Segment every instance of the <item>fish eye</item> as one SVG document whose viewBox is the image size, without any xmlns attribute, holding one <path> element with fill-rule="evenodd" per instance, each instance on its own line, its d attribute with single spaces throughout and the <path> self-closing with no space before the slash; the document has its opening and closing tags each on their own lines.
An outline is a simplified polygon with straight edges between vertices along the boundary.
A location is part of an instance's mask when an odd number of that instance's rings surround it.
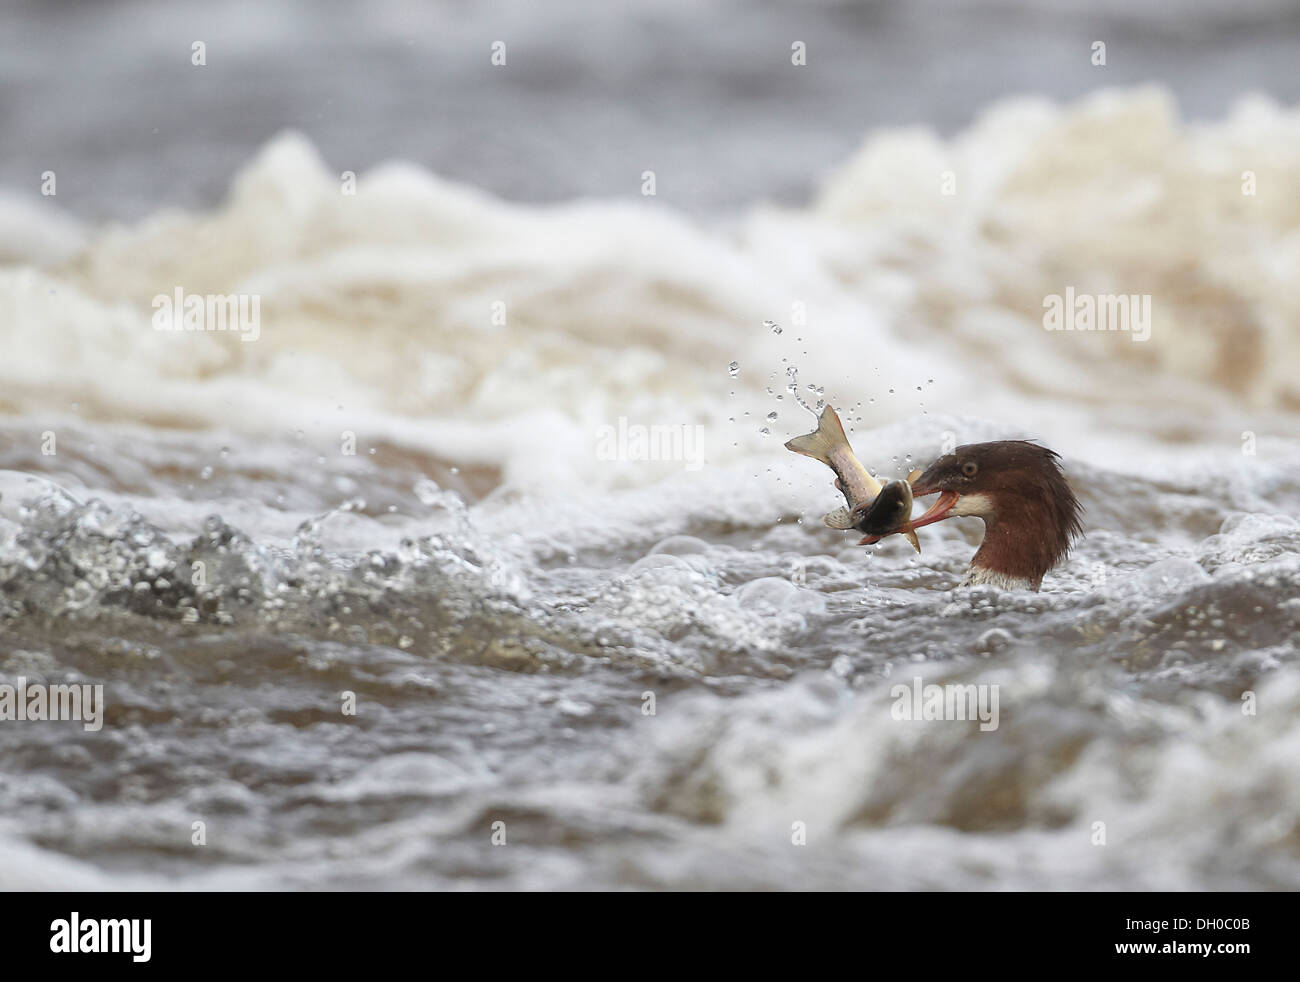
<svg viewBox="0 0 1300 982">
<path fill-rule="evenodd" d="M 968 460 L 961 465 L 962 474 L 968 477 L 974 477 L 978 471 L 978 465 L 976 462 Z"/>
</svg>

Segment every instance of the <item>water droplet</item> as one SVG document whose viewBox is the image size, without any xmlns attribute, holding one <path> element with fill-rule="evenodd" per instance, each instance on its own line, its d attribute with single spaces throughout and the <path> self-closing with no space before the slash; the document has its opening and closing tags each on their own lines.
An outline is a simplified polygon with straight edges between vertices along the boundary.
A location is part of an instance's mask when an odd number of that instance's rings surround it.
<svg viewBox="0 0 1300 982">
<path fill-rule="evenodd" d="M 760 434 L 766 436 L 770 435 L 770 430 L 766 427 L 762 427 L 759 431 Z"/>
<path fill-rule="evenodd" d="M 200 473 L 201 480 L 209 480 L 213 475 L 213 468 L 210 466 L 205 466 Z"/>
<path fill-rule="evenodd" d="M 739 368 L 739 364 L 736 360 L 729 363 L 728 369 L 730 376 L 734 378 L 738 375 Z"/>
<path fill-rule="evenodd" d="M 763 322 L 765 327 L 767 327 L 774 334 L 779 336 L 782 332 L 782 328 L 774 322 L 769 320 Z"/>
<path fill-rule="evenodd" d="M 779 418 L 777 412 L 773 411 L 768 413 L 766 418 L 771 422 L 775 421 Z"/>
</svg>

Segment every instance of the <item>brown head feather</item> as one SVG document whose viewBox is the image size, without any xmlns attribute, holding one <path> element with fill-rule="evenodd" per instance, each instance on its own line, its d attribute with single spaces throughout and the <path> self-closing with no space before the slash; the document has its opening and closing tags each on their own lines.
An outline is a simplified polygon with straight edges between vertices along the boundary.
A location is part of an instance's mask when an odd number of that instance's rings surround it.
<svg viewBox="0 0 1300 982">
<path fill-rule="evenodd" d="M 1029 582 L 1037 590 L 1045 573 L 1066 557 L 1074 539 L 1082 533 L 1081 507 L 1061 468 L 1058 453 L 1030 441 L 999 441 L 961 446 L 933 462 L 912 484 L 916 496 L 948 490 L 975 502 L 988 502 L 977 514 L 986 521 L 985 537 L 971 565 Z"/>
</svg>

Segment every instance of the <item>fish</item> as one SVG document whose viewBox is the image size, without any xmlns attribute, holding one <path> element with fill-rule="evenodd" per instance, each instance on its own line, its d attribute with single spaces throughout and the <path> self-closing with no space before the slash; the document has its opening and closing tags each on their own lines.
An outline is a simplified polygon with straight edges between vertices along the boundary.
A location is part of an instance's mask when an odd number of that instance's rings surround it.
<svg viewBox="0 0 1300 982">
<path fill-rule="evenodd" d="M 856 457 L 845 435 L 840 419 L 832 407 L 827 406 L 819 417 L 817 430 L 786 442 L 785 448 L 827 464 L 836 475 L 835 487 L 845 496 L 846 506 L 826 514 L 821 521 L 828 527 L 843 530 L 854 529 L 867 533 L 868 537 L 902 533 L 919 553 L 919 541 L 911 525 L 912 497 L 910 481 L 894 480 L 882 485 Z"/>
</svg>

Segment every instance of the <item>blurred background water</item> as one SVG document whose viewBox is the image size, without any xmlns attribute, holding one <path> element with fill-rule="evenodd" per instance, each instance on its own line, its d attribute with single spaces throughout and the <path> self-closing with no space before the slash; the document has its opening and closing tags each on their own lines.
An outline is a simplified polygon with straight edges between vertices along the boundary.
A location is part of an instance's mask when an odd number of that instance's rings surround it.
<svg viewBox="0 0 1300 982">
<path fill-rule="evenodd" d="M 408 160 L 512 200 L 540 202 L 639 196 L 642 170 L 657 170 L 662 198 L 691 213 L 736 210 L 762 200 L 801 204 L 873 127 L 924 124 L 951 135 L 997 98 L 1028 93 L 1069 100 L 1100 88 L 1158 82 L 1171 90 L 1191 119 L 1220 118 L 1242 92 L 1263 91 L 1290 105 L 1300 98 L 1300 78 L 1294 70 L 1300 8 L 1286 0 L 1186 0 L 1157 4 L 1060 0 L 877 0 L 708 0 L 505 2 L 377 0 L 362 7 L 344 2 L 59 2 L 15 0 L 0 10 L 0 121 L 5 137 L 0 184 L 35 193 L 39 173 L 50 168 L 67 177 L 59 202 L 88 218 L 138 218 L 165 203 L 197 207 L 219 201 L 232 174 L 279 130 L 301 129 L 337 168 L 361 171 L 390 158 Z M 787 71 L 793 41 L 806 42 L 810 56 L 802 71 Z M 204 40 L 210 55 L 203 71 L 190 71 L 190 44 Z M 507 43 L 507 70 L 495 70 L 488 56 L 496 40 Z M 1109 45 L 1105 68 L 1092 66 L 1090 46 L 1097 39 Z"/>
</svg>

